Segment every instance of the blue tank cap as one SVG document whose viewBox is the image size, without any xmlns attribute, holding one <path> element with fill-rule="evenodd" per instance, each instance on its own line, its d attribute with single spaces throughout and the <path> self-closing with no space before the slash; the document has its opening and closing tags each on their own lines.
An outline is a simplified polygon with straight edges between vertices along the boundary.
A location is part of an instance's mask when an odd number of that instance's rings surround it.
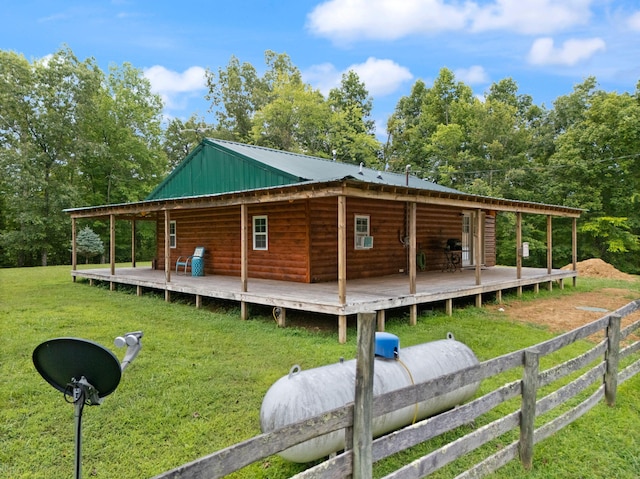
<svg viewBox="0 0 640 479">
<path fill-rule="evenodd" d="M 399 338 L 395 335 L 385 332 L 375 332 L 375 355 L 381 357 L 389 359 L 394 359 L 398 357 L 399 353 Z"/>
</svg>

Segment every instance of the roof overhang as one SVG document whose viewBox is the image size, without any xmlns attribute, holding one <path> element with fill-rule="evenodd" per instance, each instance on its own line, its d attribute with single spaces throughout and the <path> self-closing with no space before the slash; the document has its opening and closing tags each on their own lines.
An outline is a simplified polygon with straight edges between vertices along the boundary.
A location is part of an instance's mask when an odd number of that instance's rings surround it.
<svg viewBox="0 0 640 479">
<path fill-rule="evenodd" d="M 584 210 L 570 207 L 488 197 L 457 192 L 446 192 L 401 186 L 395 186 L 364 182 L 348 178 L 322 182 L 308 182 L 251 190 L 218 194 L 143 201 L 138 202 L 88 207 L 64 209 L 73 218 L 84 218 L 107 217 L 112 215 L 133 219 L 144 219 L 152 213 L 164 211 L 226 207 L 247 204 L 262 204 L 276 202 L 343 196 L 347 197 L 370 198 L 389 201 L 411 202 L 469 209 L 501 211 L 578 218 Z"/>
</svg>

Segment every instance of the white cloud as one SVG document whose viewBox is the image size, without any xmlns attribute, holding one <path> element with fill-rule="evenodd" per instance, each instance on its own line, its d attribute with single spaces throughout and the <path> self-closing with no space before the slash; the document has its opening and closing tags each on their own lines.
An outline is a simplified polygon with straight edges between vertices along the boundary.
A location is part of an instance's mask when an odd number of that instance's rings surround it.
<svg viewBox="0 0 640 479">
<path fill-rule="evenodd" d="M 430 34 L 448 31 L 511 31 L 524 34 L 548 34 L 587 23 L 591 16 L 591 5 L 595 0 L 498 0 L 490 2 L 442 0 L 328 0 L 314 8 L 308 15 L 307 26 L 312 33 L 341 42 L 369 39 L 392 40 L 415 34 Z"/>
<path fill-rule="evenodd" d="M 571 39 L 564 42 L 561 47 L 556 48 L 553 39 L 549 37 L 543 37 L 535 40 L 529 52 L 528 59 L 531 64 L 538 65 L 554 65 L 573 66 L 580 62 L 588 59 L 598 52 L 606 50 L 606 44 L 601 38 L 583 39 Z"/>
<path fill-rule="evenodd" d="M 317 88 L 326 96 L 331 89 L 339 86 L 343 73 L 353 70 L 364 84 L 370 95 L 374 97 L 381 97 L 395 92 L 403 82 L 410 80 L 414 77 L 407 68 L 399 65 L 391 60 L 370 57 L 363 63 L 351 65 L 342 71 L 338 71 L 333 64 L 327 63 L 316 65 L 302 73 L 305 81 Z"/>
<path fill-rule="evenodd" d="M 206 72 L 204 68 L 197 66 L 191 67 L 181 73 L 170 70 L 159 64 L 143 70 L 144 76 L 149 80 L 153 91 L 161 96 L 166 108 L 180 110 L 187 107 L 188 98 L 195 95 L 199 95 L 206 87 Z"/>
<path fill-rule="evenodd" d="M 627 23 L 628 27 L 632 30 L 639 32 L 640 32 L 640 11 L 637 11 L 632 15 L 628 18 Z"/>
<path fill-rule="evenodd" d="M 329 0 L 317 6 L 308 16 L 307 27 L 315 34 L 341 41 L 347 41 L 364 38 L 386 39 L 384 40 L 396 39 L 416 33 L 458 30 L 462 29 L 469 14 L 467 5 L 448 5 L 442 0 Z"/>
<path fill-rule="evenodd" d="M 159 65 L 156 65 L 144 70 L 144 75 L 150 82 L 155 92 L 160 93 L 190 92 L 201 90 L 206 88 L 206 72 L 204 68 L 197 66 L 190 67 L 182 73 L 176 72 Z"/>
<path fill-rule="evenodd" d="M 489 82 L 489 77 L 485 69 L 481 66 L 477 65 L 474 65 L 467 69 L 458 69 L 454 71 L 456 79 L 470 85 L 479 84 L 485 84 Z"/>
<path fill-rule="evenodd" d="M 506 30 L 524 34 L 546 34 L 565 30 L 571 26 L 586 24 L 591 16 L 590 7 L 594 0 L 496 0 L 495 2 L 479 7 L 472 20 L 472 31 Z"/>
</svg>

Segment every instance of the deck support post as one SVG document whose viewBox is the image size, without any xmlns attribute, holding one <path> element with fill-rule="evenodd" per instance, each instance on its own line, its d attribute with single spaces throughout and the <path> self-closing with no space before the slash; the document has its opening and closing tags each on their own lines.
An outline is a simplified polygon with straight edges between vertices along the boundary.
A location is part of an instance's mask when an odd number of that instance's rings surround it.
<svg viewBox="0 0 640 479">
<path fill-rule="evenodd" d="M 453 312 L 453 300 L 452 298 L 448 298 L 445 302 L 445 307 L 446 315 L 451 316 L 452 316 Z"/>
<path fill-rule="evenodd" d="M 539 294 L 539 291 L 540 287 L 539 283 L 535 283 L 534 286 L 534 294 Z"/>
<path fill-rule="evenodd" d="M 242 321 L 248 320 L 249 315 L 249 311 L 248 303 L 244 301 L 240 301 L 240 316 Z"/>
<path fill-rule="evenodd" d="M 481 293 L 477 293 L 475 297 L 475 304 L 477 308 L 481 308 L 482 306 L 482 295 Z"/>
<path fill-rule="evenodd" d="M 354 406 L 353 431 L 353 479 L 367 479 L 372 477 L 373 461 L 372 447 L 373 437 L 372 427 L 373 411 L 373 396 L 375 344 L 375 325 L 376 313 L 372 312 L 358 313 L 357 324 L 357 351 Z"/>
<path fill-rule="evenodd" d="M 497 290 L 496 293 L 496 301 L 498 304 L 502 304 L 502 290 Z"/>
<path fill-rule="evenodd" d="M 417 323 L 417 318 L 418 308 L 417 304 L 412 304 L 414 305 L 410 305 L 410 325 L 414 327 Z"/>
<path fill-rule="evenodd" d="M 340 344 L 342 344 L 346 343 L 347 339 L 347 316 L 345 315 L 339 315 L 338 318 L 338 339 Z"/>
<path fill-rule="evenodd" d="M 385 331 L 385 323 L 386 315 L 385 310 L 378 310 L 377 313 L 377 331 L 381 332 Z"/>
<path fill-rule="evenodd" d="M 165 290 L 165 302 L 170 302 L 171 298 L 171 294 L 170 290 L 166 289 Z"/>
<path fill-rule="evenodd" d="M 136 294 L 138 297 L 142 296 L 142 287 L 139 285 L 137 285 L 136 290 Z"/>
<path fill-rule="evenodd" d="M 197 309 L 201 308 L 202 306 L 202 296 L 198 294 L 196 294 L 195 297 L 195 305 Z"/>
</svg>

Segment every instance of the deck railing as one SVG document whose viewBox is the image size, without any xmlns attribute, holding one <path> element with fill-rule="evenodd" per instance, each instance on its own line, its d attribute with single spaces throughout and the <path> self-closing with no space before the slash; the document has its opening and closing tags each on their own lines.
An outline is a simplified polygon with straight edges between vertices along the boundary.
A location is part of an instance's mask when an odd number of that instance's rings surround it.
<svg viewBox="0 0 640 479">
<path fill-rule="evenodd" d="M 640 319 L 621 330 L 621 319 L 640 309 L 639 299 L 595 321 L 537 345 L 488 360 L 458 372 L 372 398 L 356 391 L 356 402 L 321 415 L 275 431 L 259 435 L 159 475 L 155 479 L 208 479 L 219 478 L 310 439 L 344 428 L 347 450 L 294 476 L 300 478 L 372 477 L 373 463 L 472 422 L 509 400 L 520 397 L 520 407 L 425 455 L 387 475 L 384 479 L 400 479 L 425 477 L 462 456 L 513 430 L 519 429 L 519 437 L 461 474 L 457 478 L 483 477 L 518 457 L 526 470 L 532 466 L 534 445 L 557 432 L 586 413 L 603 398 L 611 406 L 615 405 L 617 386 L 640 372 L 640 360 L 633 355 L 640 351 L 640 340 L 631 334 L 640 327 Z M 373 440 L 370 436 L 370 428 L 358 421 L 358 417 L 376 417 L 504 373 L 516 373 L 522 367 L 522 377 L 489 392 L 468 403 Z M 547 370 L 540 371 L 540 358 L 600 332 L 604 332 L 603 338 L 587 351 Z M 375 315 L 364 313 L 358 316 L 359 351 L 374 333 Z M 533 425 L 535 419 L 561 405 L 568 409 L 537 428 Z M 565 383 L 538 400 L 540 389 L 563 379 Z M 576 406 L 565 404 L 591 387 L 596 390 L 585 392 Z M 374 358 L 358 355 L 361 366 Z M 629 364 L 621 371 L 618 364 L 623 360 Z M 580 374 L 576 379 L 567 378 L 573 374 Z"/>
</svg>

